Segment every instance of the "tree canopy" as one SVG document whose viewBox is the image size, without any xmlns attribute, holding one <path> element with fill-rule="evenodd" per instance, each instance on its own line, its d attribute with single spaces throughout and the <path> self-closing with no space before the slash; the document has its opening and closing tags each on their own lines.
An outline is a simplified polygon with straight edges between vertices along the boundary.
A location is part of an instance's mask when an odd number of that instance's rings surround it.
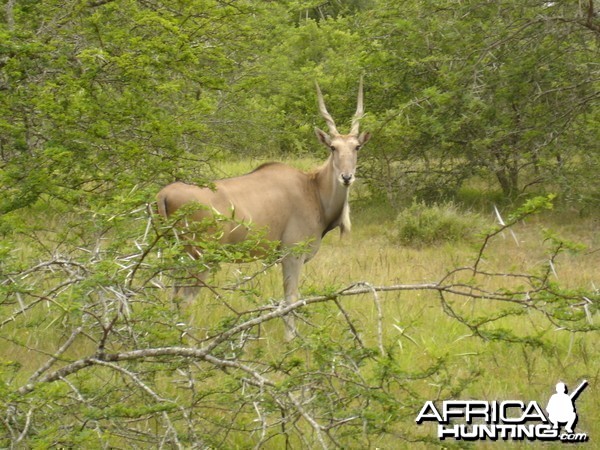
<svg viewBox="0 0 600 450">
<path fill-rule="evenodd" d="M 508 197 L 533 189 L 558 191 L 577 201 L 597 201 L 598 189 L 593 171 L 598 168 L 598 43 L 600 26 L 594 2 L 501 1 L 436 2 L 375 0 L 311 2 L 289 0 L 272 2 L 197 0 L 187 2 L 103 1 L 32 2 L 11 0 L 5 3 L 0 31 L 0 146 L 2 194 L 0 209 L 5 212 L 28 205 L 44 194 L 71 202 L 74 197 L 102 195 L 106 199 L 123 189 L 180 178 L 203 179 L 209 170 L 205 163 L 227 154 L 245 155 L 313 152 L 312 128 L 317 122 L 313 81 L 319 80 L 331 106 L 339 116 L 351 116 L 349 97 L 362 73 L 366 77 L 367 122 L 376 135 L 364 173 L 373 188 L 391 198 L 449 195 L 474 175 L 493 182 Z"/>
</svg>

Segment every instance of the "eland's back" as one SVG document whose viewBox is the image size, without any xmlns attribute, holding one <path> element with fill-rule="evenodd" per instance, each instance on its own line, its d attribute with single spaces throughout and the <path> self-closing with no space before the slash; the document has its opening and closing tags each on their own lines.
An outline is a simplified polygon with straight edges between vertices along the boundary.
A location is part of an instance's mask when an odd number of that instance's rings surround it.
<svg viewBox="0 0 600 450">
<path fill-rule="evenodd" d="M 216 213 L 224 218 L 232 219 L 221 241 L 228 243 L 235 243 L 244 240 L 250 228 L 264 230 L 266 239 L 288 245 L 292 245 L 318 235 L 321 221 L 320 205 L 313 176 L 281 163 L 268 163 L 245 175 L 216 181 L 213 188 L 204 187 L 178 182 L 168 185 L 157 194 L 159 213 L 165 217 L 169 217 L 182 207 L 196 203 L 200 207 L 190 214 L 190 220 L 199 221 Z"/>
</svg>

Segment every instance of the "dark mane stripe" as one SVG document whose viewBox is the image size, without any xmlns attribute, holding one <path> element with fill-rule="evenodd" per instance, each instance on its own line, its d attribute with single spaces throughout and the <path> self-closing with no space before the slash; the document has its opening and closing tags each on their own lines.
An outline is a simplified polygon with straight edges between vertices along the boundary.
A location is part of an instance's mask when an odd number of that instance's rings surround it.
<svg viewBox="0 0 600 450">
<path fill-rule="evenodd" d="M 248 173 L 254 173 L 259 171 L 267 167 L 275 165 L 279 165 L 282 163 L 276 162 L 267 162 L 262 164 L 250 172 Z"/>
</svg>

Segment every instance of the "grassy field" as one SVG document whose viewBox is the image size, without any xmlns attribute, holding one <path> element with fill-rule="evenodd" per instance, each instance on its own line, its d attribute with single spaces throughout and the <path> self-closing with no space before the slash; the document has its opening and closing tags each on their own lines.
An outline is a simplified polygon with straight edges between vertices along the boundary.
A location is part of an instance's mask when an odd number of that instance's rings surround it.
<svg viewBox="0 0 600 450">
<path fill-rule="evenodd" d="M 382 306 L 384 344 L 407 372 L 423 370 L 438 360 L 444 360 L 444 371 L 434 379 L 421 380 L 410 385 L 424 398 L 437 399 L 446 386 L 462 385 L 457 399 L 508 400 L 537 401 L 543 408 L 560 380 L 573 388 L 584 378 L 591 384 L 577 402 L 579 417 L 578 432 L 587 432 L 593 441 L 600 433 L 600 428 L 593 418 L 598 416 L 597 388 L 600 368 L 597 332 L 583 333 L 572 332 L 558 326 L 536 311 L 517 312 L 490 322 L 489 329 L 507 329 L 524 341 L 514 343 L 475 336 L 469 328 L 446 313 L 436 292 L 416 290 L 378 294 Z M 343 288 L 357 282 L 367 282 L 373 285 L 416 284 L 437 282 L 454 269 L 472 265 L 482 240 L 475 238 L 464 241 L 423 246 L 398 245 L 394 240 L 397 211 L 384 206 L 358 202 L 353 209 L 353 232 L 349 238 L 341 239 L 335 231 L 327 236 L 319 253 L 305 268 L 301 290 L 305 296 Z M 538 214 L 521 221 L 492 240 L 482 260 L 482 270 L 492 273 L 541 273 L 548 267 L 550 244 L 547 237 L 550 230 L 562 239 L 583 244 L 582 251 L 561 253 L 552 265 L 552 279 L 566 288 L 595 291 L 600 282 L 597 269 L 600 265 L 600 226 L 597 216 L 582 217 L 565 209 Z M 377 345 L 377 308 L 371 293 L 342 299 L 344 309 L 357 325 L 365 342 L 373 347 Z M 453 307 L 467 318 L 507 312 L 506 305 L 493 300 L 457 298 Z M 280 271 L 273 268 L 255 281 L 254 287 L 265 297 L 277 299 L 281 296 Z M 215 284 L 241 278 L 259 269 L 255 266 L 225 266 L 216 278 Z M 265 328 L 263 337 L 267 355 L 280 353 L 281 325 Z M 407 419 L 393 433 L 435 437 L 435 428 L 425 425 L 421 429 Z M 497 276 L 482 281 L 491 290 L 513 289 L 520 282 L 510 277 Z M 484 204 L 477 213 L 482 231 L 498 222 L 492 204 Z M 207 315 L 210 293 L 196 301 L 203 318 L 210 323 L 224 312 L 221 306 L 215 305 L 214 315 Z M 340 323 L 327 315 L 338 313 L 330 311 L 311 318 L 312 327 L 340 327 Z M 409 445 L 388 435 L 375 443 L 382 448 L 396 448 Z M 229 168 L 229 173 L 242 173 L 251 168 L 252 163 L 244 162 Z M 294 164 L 302 168 L 313 167 L 310 160 Z M 528 337 L 538 339 L 540 344 L 524 344 Z M 596 326 L 599 317 L 595 313 L 591 319 Z M 500 444 L 487 442 L 492 449 Z M 443 446 L 452 446 L 451 442 L 442 442 Z"/>
<path fill-rule="evenodd" d="M 579 420 L 576 431 L 588 433 L 591 449 L 600 438 L 598 387 L 600 383 L 600 345 L 597 331 L 571 331 L 561 324 L 569 323 L 565 315 L 556 318 L 543 313 L 551 308 L 529 308 L 517 303 L 449 294 L 442 299 L 437 291 L 429 289 L 410 289 L 392 292 L 339 297 L 341 309 L 330 303 L 313 304 L 301 313 L 300 333 L 308 336 L 304 346 L 286 345 L 282 342 L 283 326 L 279 319 L 261 326 L 258 338 L 244 348 L 245 355 L 259 355 L 266 366 L 280 364 L 290 354 L 308 366 L 319 358 L 319 346 L 331 340 L 342 346 L 348 341 L 350 320 L 364 346 L 377 352 L 381 341 L 392 366 L 389 377 L 380 383 L 394 402 L 394 419 L 359 444 L 373 448 L 446 448 L 516 446 L 560 447 L 561 443 L 546 443 L 437 441 L 435 426 L 413 422 L 425 400 L 459 399 L 536 401 L 544 408 L 558 380 L 573 388 L 585 378 L 590 384 L 577 401 Z M 455 212 L 472 218 L 480 233 L 451 242 L 415 245 L 399 244 L 396 235 L 401 224 L 396 219 L 401 210 L 364 201 L 359 184 L 352 210 L 353 233 L 342 240 L 336 231 L 327 235 L 317 256 L 304 269 L 300 293 L 306 297 L 337 291 L 360 281 L 377 286 L 438 283 L 455 269 L 474 265 L 486 230 L 493 229 L 498 220 L 491 204 L 484 204 L 476 210 L 462 209 L 459 198 L 454 205 Z M 466 286 L 483 286 L 489 292 L 517 291 L 524 280 L 514 274 L 549 274 L 551 281 L 566 291 L 596 292 L 600 284 L 600 228 L 598 216 L 581 217 L 563 207 L 528 217 L 491 239 L 479 263 L 480 274 L 474 277 L 463 271 L 448 279 Z M 261 262 L 242 265 L 226 264 L 209 282 L 216 286 L 230 285 L 261 272 L 243 287 L 248 291 L 228 292 L 219 299 L 208 289 L 187 309 L 169 318 L 186 324 L 186 338 L 174 327 L 155 322 L 156 329 L 136 335 L 140 345 L 156 345 L 162 339 L 191 345 L 214 332 L 215 326 L 231 315 L 231 310 L 244 311 L 278 301 L 282 295 L 280 268 L 273 267 L 263 272 Z M 21 386 L 65 340 L 66 314 L 51 315 L 52 305 L 46 310 L 36 310 L 24 320 L 3 326 L 4 359 L 18 362 L 19 368 L 9 382 Z M 233 428 L 221 441 L 226 448 L 251 448 L 260 440 L 258 431 L 249 434 Z M 74 360 L 93 351 L 96 342 L 81 336 L 79 344 L 64 355 Z M 302 447 L 302 437 L 289 442 L 281 433 L 266 441 L 262 448 Z M 257 420 L 251 412 L 215 413 L 211 421 L 236 419 L 246 424 Z M 222 168 L 223 176 L 245 173 L 261 161 L 242 161 Z M 203 389 L 217 389 L 225 399 L 234 398 L 214 373 L 203 381 Z M 553 245 L 561 240 L 583 244 L 579 251 L 561 251 L 549 266 Z M 171 394 L 182 401 L 186 397 L 168 383 L 169 377 L 157 382 L 164 395 Z M 361 376 L 377 378 L 382 365 L 367 362 L 361 366 Z M 133 328 L 145 310 L 142 306 L 135 306 L 127 324 Z M 600 322 L 594 308 L 584 322 L 596 328 Z M 168 305 L 170 293 L 157 291 L 156 303 Z M 107 368 L 96 368 L 98 377 L 105 380 L 114 377 Z M 384 407 L 377 407 L 375 421 L 388 421 Z M 295 166 L 306 169 L 314 166 L 313 160 L 294 161 Z M 283 383 L 290 382 L 280 370 L 273 378 Z M 570 306 L 582 317 L 583 306 Z M 549 240 L 549 230 L 561 239 Z M 306 423 L 299 428 L 311 434 Z M 307 440 L 316 446 L 315 435 Z M 203 371 L 194 372 L 200 379 Z M 1 314 L 8 316 L 8 307 Z"/>
</svg>

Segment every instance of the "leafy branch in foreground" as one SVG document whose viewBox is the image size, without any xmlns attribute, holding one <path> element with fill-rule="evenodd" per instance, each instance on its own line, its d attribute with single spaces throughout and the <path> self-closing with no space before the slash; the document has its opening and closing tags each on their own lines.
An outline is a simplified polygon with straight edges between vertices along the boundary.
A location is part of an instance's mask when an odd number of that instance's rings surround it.
<svg viewBox="0 0 600 450">
<path fill-rule="evenodd" d="M 246 289 L 241 300 L 230 284 L 212 286 L 198 319 L 192 310 L 174 308 L 164 289 L 174 272 L 189 269 L 189 262 L 172 258 L 163 238 L 170 228 L 156 223 L 143 207 L 127 214 L 93 215 L 84 227 L 96 222 L 98 233 L 83 243 L 78 232 L 60 240 L 48 258 L 28 261 L 2 260 L 0 290 L 0 336 L 6 349 L 0 361 L 0 406 L 2 410 L 0 445 L 7 447 L 29 446 L 158 445 L 176 447 L 230 447 L 250 442 L 257 448 L 264 446 L 344 447 L 358 442 L 368 447 L 390 434 L 414 441 L 428 440 L 406 425 L 414 420 L 413 411 L 424 399 L 456 397 L 477 378 L 477 366 L 454 377 L 444 375 L 452 369 L 448 357 L 433 356 L 407 367 L 399 357 L 395 330 L 386 319 L 386 310 L 405 293 L 429 293 L 438 298 L 443 311 L 474 338 L 546 350 L 548 341 L 542 332 L 519 333 L 506 325 L 507 318 L 529 314 L 552 327 L 583 333 L 599 330 L 594 318 L 600 299 L 598 293 L 562 288 L 553 275 L 553 266 L 567 245 L 555 236 L 549 242 L 548 263 L 535 273 L 485 270 L 482 262 L 495 236 L 547 203 L 541 200 L 486 235 L 472 265 L 452 270 L 433 283 L 374 285 L 362 281 L 287 305 L 265 299 L 259 289 Z M 280 343 L 281 317 L 294 313 L 302 323 L 299 338 L 288 344 Z M 351 306 L 351 297 L 374 302 L 375 320 L 363 321 Z M 260 267 L 247 279 L 256 281 L 266 268 Z M 474 314 L 473 304 L 484 304 L 483 313 Z M 426 385 L 440 386 L 435 393 L 428 392 Z M 420 344 L 403 331 L 403 335 L 415 346 Z M 52 232 L 42 239 L 53 242 Z"/>
</svg>

